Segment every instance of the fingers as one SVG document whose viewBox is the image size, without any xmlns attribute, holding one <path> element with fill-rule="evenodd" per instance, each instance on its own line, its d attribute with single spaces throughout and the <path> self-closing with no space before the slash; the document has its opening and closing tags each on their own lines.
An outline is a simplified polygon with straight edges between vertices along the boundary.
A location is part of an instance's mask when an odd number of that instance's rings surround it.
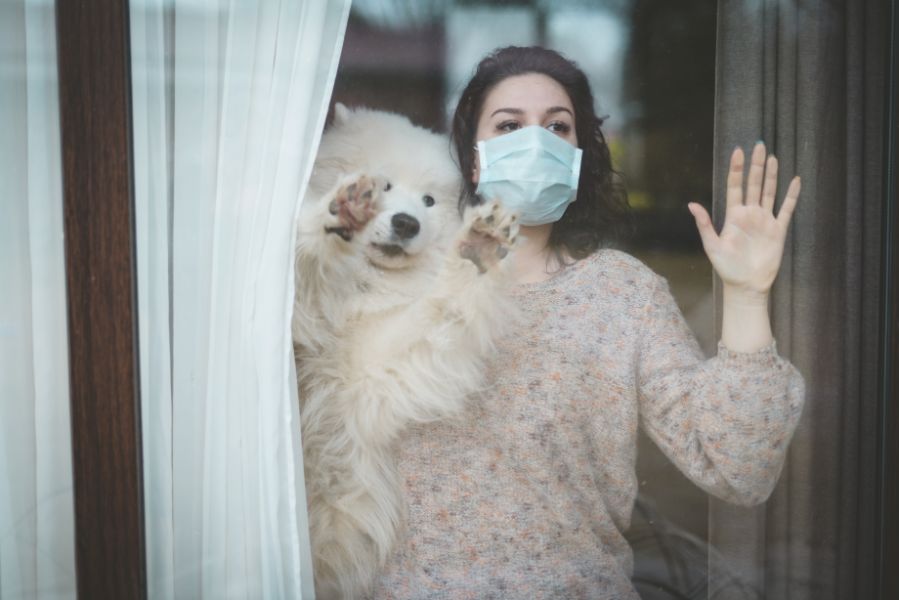
<svg viewBox="0 0 899 600">
<path fill-rule="evenodd" d="M 766 149 L 764 143 L 760 141 L 754 146 L 750 160 L 750 165 L 746 187 L 745 202 L 747 206 L 757 205 L 773 213 L 776 197 L 777 179 L 779 163 L 774 155 L 766 157 Z M 742 205 L 744 199 L 742 185 L 743 181 L 744 157 L 743 150 L 737 146 L 732 153 L 727 180 L 726 208 Z M 788 226 L 797 203 L 801 185 L 798 175 L 791 181 L 788 190 L 776 219 L 784 228 Z M 707 213 L 699 204 L 692 203 L 688 206 L 696 221 L 705 246 L 709 231 L 717 238 Z"/>
<path fill-rule="evenodd" d="M 794 177 L 789 186 L 784 200 L 777 216 L 777 220 L 784 228 L 788 227 L 792 215 L 795 209 L 800 191 L 801 185 L 800 176 Z"/>
<path fill-rule="evenodd" d="M 730 168 L 728 174 L 727 181 L 726 204 L 727 208 L 741 205 L 743 200 L 742 186 L 743 184 L 744 154 L 741 148 L 737 147 L 733 151 L 730 162 Z"/>
<path fill-rule="evenodd" d="M 745 205 L 759 205 L 761 200 L 761 194 L 765 164 L 765 160 L 766 152 L 764 143 L 758 142 L 754 147 L 752 152 L 745 200 Z"/>
<path fill-rule="evenodd" d="M 707 211 L 703 206 L 697 203 L 688 203 L 688 209 L 694 217 L 704 247 L 707 251 L 718 243 L 718 237 Z"/>
<path fill-rule="evenodd" d="M 764 186 L 762 192 L 762 207 L 767 211 L 772 212 L 774 206 L 776 193 L 777 181 L 778 162 L 775 156 L 772 155 L 768 157 L 765 169 L 765 173 Z"/>
</svg>

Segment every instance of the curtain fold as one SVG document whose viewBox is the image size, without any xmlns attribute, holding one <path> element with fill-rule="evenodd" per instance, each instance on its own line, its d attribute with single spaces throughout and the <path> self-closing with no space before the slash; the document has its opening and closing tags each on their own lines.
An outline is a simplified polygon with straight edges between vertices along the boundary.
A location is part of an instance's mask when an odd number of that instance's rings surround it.
<svg viewBox="0 0 899 600">
<path fill-rule="evenodd" d="M 886 4 L 872 0 L 725 0 L 719 3 L 716 119 L 715 190 L 724 190 L 729 154 L 737 143 L 747 147 L 761 137 L 780 160 L 780 197 L 794 172 L 802 176 L 802 193 L 789 235 L 783 265 L 772 295 L 772 319 L 779 350 L 799 368 L 807 383 L 806 406 L 780 481 L 767 505 L 745 510 L 713 500 L 710 511 L 710 539 L 761 598 L 866 598 L 875 596 L 875 560 L 876 404 L 879 327 L 883 98 L 886 49 Z M 723 193 L 715 200 L 716 221 L 724 217 Z M 712 583 L 724 574 L 711 574 Z"/>
<path fill-rule="evenodd" d="M 290 325 L 293 295 L 294 222 L 324 122 L 349 10 L 349 1 L 218 2 L 202 3 L 174 0 L 132 1 L 132 29 L 139 281 L 149 595 L 154 598 L 313 597 Z"/>
<path fill-rule="evenodd" d="M 141 409 L 143 452 L 145 547 L 150 597 L 172 597 L 174 572 L 172 507 L 172 420 L 171 399 L 172 379 L 170 323 L 170 276 L 171 240 L 169 235 L 171 206 L 169 173 L 171 169 L 171 101 L 167 81 L 165 1 L 157 0 L 131 6 L 132 106 L 135 202 L 135 242 L 138 249 L 153 249 L 135 253 L 138 283 L 138 318 L 140 349 Z"/>
<path fill-rule="evenodd" d="M 0 598 L 74 598 L 76 594 L 74 547 L 74 515 L 71 452 L 61 169 L 54 7 L 52 2 L 12 1 L 0 3 L 0 140 L 0 280 L 3 284 L 0 300 Z"/>
</svg>

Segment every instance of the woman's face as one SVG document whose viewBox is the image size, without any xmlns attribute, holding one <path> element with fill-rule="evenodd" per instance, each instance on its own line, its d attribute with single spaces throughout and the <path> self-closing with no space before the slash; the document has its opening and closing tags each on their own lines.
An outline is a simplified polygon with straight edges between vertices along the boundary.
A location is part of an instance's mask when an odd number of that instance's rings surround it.
<svg viewBox="0 0 899 600">
<path fill-rule="evenodd" d="M 478 121 L 476 141 L 486 140 L 528 126 L 537 125 L 545 128 L 577 147 L 574 110 L 572 103 L 565 89 L 552 78 L 542 74 L 530 73 L 508 77 L 496 84 L 486 97 Z M 473 183 L 478 183 L 479 165 L 476 159 L 472 176 Z"/>
</svg>

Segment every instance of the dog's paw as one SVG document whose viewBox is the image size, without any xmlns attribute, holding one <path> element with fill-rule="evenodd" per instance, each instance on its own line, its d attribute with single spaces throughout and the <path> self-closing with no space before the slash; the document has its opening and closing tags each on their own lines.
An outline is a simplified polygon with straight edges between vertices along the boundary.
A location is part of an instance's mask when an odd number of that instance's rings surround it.
<svg viewBox="0 0 899 600">
<path fill-rule="evenodd" d="M 335 194 L 328 207 L 330 214 L 336 217 L 335 222 L 325 227 L 327 233 L 335 233 L 348 242 L 356 232 L 361 231 L 380 210 L 380 192 L 390 185 L 379 177 L 363 175 L 357 179 L 339 188 Z"/>
<path fill-rule="evenodd" d="M 495 265 L 508 254 L 510 248 L 515 242 L 518 232 L 518 219 L 516 214 L 506 211 L 499 202 L 493 201 L 488 203 L 471 208 L 466 217 L 463 233 L 458 245 L 459 253 L 461 257 L 474 263 L 480 273 L 484 273 Z"/>
</svg>

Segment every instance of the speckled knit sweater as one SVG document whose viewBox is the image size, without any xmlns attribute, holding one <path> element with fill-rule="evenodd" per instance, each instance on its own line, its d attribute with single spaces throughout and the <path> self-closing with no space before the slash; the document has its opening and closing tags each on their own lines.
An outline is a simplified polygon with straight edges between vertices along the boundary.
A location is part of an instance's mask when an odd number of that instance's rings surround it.
<svg viewBox="0 0 899 600">
<path fill-rule="evenodd" d="M 489 389 L 472 403 L 462 419 L 412 427 L 397 449 L 408 513 L 405 530 L 377 586 L 374 598 L 434 599 L 638 598 L 630 583 L 633 555 L 622 534 L 628 527 L 638 486 L 635 473 L 637 427 L 641 426 L 675 464 L 696 484 L 725 500 L 746 504 L 765 501 L 776 481 L 803 403 L 804 383 L 795 368 L 776 354 L 775 344 L 755 353 L 734 353 L 719 344 L 717 357 L 705 360 L 663 280 L 637 260 L 619 251 L 602 250 L 540 283 L 517 286 L 514 295 L 527 316 L 527 324 L 501 341 L 488 369 Z"/>
</svg>

